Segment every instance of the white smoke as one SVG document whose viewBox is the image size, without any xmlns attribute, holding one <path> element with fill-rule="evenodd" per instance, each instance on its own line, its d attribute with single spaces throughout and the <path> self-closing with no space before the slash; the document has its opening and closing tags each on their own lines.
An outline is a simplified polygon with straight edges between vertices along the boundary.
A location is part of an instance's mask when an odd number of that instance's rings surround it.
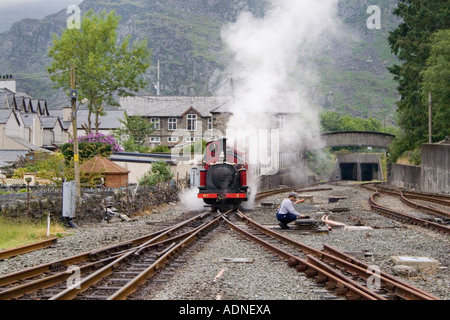
<svg viewBox="0 0 450 320">
<path fill-rule="evenodd" d="M 280 134 L 279 149 L 292 148 L 292 143 L 302 144 L 321 143 L 316 140 L 320 132 L 319 109 L 309 98 L 309 92 L 320 80 L 311 61 L 317 57 L 338 28 L 337 9 L 337 0 L 272 0 L 267 12 L 260 18 L 254 16 L 249 12 L 242 12 L 235 23 L 227 25 L 222 31 L 222 38 L 233 56 L 227 71 L 233 78 L 233 101 L 229 107 L 232 114 L 227 126 L 227 132 L 234 132 L 234 138 L 243 138 L 244 134 L 236 134 L 237 130 L 258 130 L 264 128 L 276 128 L 273 114 L 286 112 L 286 110 L 298 112 L 296 116 L 287 119 L 284 131 L 287 135 Z M 268 148 L 260 145 L 257 149 Z M 250 181 L 254 186 L 256 181 Z M 297 145 L 297 149 L 303 146 Z"/>
<path fill-rule="evenodd" d="M 202 199 L 197 198 L 198 192 L 198 188 L 191 188 L 189 189 L 185 189 L 180 193 L 179 197 L 180 201 L 185 208 L 193 211 L 197 211 L 204 210 L 205 208 L 205 204 Z"/>
</svg>

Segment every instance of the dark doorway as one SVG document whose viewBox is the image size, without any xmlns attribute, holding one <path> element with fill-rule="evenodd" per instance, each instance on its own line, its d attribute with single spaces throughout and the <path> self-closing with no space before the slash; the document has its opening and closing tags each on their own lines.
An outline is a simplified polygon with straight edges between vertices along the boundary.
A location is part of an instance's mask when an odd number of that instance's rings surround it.
<svg viewBox="0 0 450 320">
<path fill-rule="evenodd" d="M 357 163 L 342 163 L 340 164 L 341 178 L 343 180 L 350 180 L 357 181 Z"/>
<path fill-rule="evenodd" d="M 374 163 L 361 163 L 361 180 L 364 181 L 370 181 L 374 180 L 374 176 L 376 178 L 378 178 L 378 164 Z"/>
</svg>

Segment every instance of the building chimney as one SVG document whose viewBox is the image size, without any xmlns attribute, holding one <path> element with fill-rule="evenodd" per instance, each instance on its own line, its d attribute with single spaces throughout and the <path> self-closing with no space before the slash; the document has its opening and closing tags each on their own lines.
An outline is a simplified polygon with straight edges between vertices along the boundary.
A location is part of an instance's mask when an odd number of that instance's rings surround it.
<svg viewBox="0 0 450 320">
<path fill-rule="evenodd" d="M 71 121 L 72 119 L 72 108 L 69 106 L 64 106 L 63 109 L 63 121 Z"/>
<path fill-rule="evenodd" d="M 13 92 L 14 93 L 16 93 L 16 81 L 14 80 L 12 75 L 0 75 L 0 88 L 5 88 Z"/>
</svg>

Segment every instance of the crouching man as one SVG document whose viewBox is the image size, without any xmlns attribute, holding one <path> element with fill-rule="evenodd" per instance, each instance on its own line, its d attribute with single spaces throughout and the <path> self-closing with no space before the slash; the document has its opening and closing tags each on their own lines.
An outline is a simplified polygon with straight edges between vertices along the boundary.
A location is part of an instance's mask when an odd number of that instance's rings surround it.
<svg viewBox="0 0 450 320">
<path fill-rule="evenodd" d="M 298 218 L 305 218 L 305 216 L 298 213 L 295 209 L 293 205 L 294 201 L 295 203 L 298 195 L 294 192 L 291 192 L 288 196 L 288 198 L 285 198 L 280 205 L 276 215 L 277 219 L 279 222 L 279 226 L 283 229 L 289 229 L 288 223 L 294 221 Z"/>
</svg>

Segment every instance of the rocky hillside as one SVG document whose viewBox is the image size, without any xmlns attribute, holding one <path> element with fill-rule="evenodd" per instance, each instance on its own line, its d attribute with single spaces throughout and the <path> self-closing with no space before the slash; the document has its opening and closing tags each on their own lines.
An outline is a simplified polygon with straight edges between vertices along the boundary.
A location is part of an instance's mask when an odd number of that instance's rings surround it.
<svg viewBox="0 0 450 320">
<path fill-rule="evenodd" d="M 155 94 L 156 72 L 156 60 L 161 60 L 161 76 L 162 94 L 171 95 L 200 95 L 209 93 L 209 90 L 223 80 L 220 75 L 224 68 L 226 56 L 220 36 L 220 30 L 224 24 L 234 21 L 241 11 L 247 9 L 257 16 L 262 16 L 269 0 L 169 0 L 165 1 L 149 0 L 84 0 L 80 6 L 82 13 L 92 8 L 95 12 L 115 10 L 122 17 L 119 33 L 121 37 L 131 34 L 135 40 L 147 39 L 152 52 L 153 60 L 152 67 L 145 76 L 149 81 L 148 93 Z M 391 118 L 397 96 L 396 85 L 386 68 L 395 61 L 391 54 L 386 40 L 388 32 L 394 28 L 397 23 L 390 13 L 396 2 L 395 0 L 341 0 L 339 4 L 339 14 L 346 27 L 341 38 L 333 43 L 324 54 L 316 58 L 321 78 L 320 84 L 310 89 L 311 94 L 324 108 L 362 116 L 375 116 L 380 119 Z M 27 92 L 35 97 L 45 98 L 54 106 L 65 103 L 64 94 L 52 88 L 47 76 L 41 77 L 50 61 L 47 55 L 53 33 L 60 34 L 66 26 L 66 21 L 69 16 L 64 10 L 40 20 L 34 19 L 27 19 L 14 23 L 9 31 L 0 33 L 0 74 L 13 74 L 18 81 L 18 89 Z M 371 15 L 366 13 L 368 5 L 378 5 L 382 11 L 381 30 L 368 30 L 365 21 Z"/>
</svg>

